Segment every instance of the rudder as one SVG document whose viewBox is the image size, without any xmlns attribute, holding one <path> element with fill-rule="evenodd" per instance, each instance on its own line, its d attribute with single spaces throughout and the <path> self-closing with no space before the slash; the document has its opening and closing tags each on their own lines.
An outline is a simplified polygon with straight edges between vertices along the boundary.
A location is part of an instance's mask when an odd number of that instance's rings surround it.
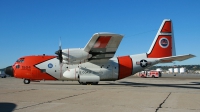
<svg viewBox="0 0 200 112">
<path fill-rule="evenodd" d="M 160 58 L 165 57 L 174 56 L 176 55 L 175 50 L 175 46 L 173 32 L 172 21 L 169 19 L 164 19 L 162 23 L 152 44 L 147 54 L 147 57 L 150 58 Z"/>
</svg>

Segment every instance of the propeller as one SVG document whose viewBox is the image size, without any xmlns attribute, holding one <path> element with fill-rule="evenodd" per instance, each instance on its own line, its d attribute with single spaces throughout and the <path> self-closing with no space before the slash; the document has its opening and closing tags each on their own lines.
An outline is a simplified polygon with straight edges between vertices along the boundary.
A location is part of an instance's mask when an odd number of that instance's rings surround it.
<svg viewBox="0 0 200 112">
<path fill-rule="evenodd" d="M 57 55 L 58 55 L 57 58 L 59 60 L 60 64 L 61 64 L 63 60 L 62 53 L 61 42 L 61 38 L 59 41 L 59 50 L 54 53 Z"/>
<path fill-rule="evenodd" d="M 55 53 L 57 56 L 58 61 L 59 59 L 60 65 L 59 63 L 60 67 L 60 79 L 62 76 L 62 70 L 63 62 L 62 64 L 63 59 L 62 54 L 61 42 L 61 38 L 60 36 L 59 45 L 59 51 L 58 49 Z"/>
</svg>

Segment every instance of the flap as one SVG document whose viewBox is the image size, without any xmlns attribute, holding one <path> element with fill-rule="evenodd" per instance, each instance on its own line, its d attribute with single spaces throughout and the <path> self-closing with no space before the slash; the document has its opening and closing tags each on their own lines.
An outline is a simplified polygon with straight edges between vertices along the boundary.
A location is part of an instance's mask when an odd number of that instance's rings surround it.
<svg viewBox="0 0 200 112">
<path fill-rule="evenodd" d="M 92 55 L 92 57 L 88 60 L 101 59 L 109 59 L 113 57 L 114 56 L 117 49 L 123 37 L 123 36 L 119 34 L 107 33 L 95 33 L 84 48 L 85 51 Z"/>
</svg>

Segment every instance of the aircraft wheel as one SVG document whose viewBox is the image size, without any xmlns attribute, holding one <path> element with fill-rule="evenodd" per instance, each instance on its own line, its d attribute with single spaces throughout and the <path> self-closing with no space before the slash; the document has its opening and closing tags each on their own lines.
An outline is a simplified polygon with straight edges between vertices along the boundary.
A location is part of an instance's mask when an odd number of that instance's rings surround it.
<svg viewBox="0 0 200 112">
<path fill-rule="evenodd" d="M 86 83 L 81 82 L 78 84 L 84 85 L 88 84 Z"/>
<path fill-rule="evenodd" d="M 30 79 L 24 79 L 24 84 L 29 84 L 30 83 Z"/>
<path fill-rule="evenodd" d="M 78 80 L 79 84 L 84 85 L 88 84 L 86 83 L 84 83 L 79 81 Z"/>
<path fill-rule="evenodd" d="M 98 82 L 93 82 L 92 85 L 98 85 Z"/>
<path fill-rule="evenodd" d="M 87 83 L 82 82 L 81 81 L 82 85 L 87 85 Z"/>
</svg>

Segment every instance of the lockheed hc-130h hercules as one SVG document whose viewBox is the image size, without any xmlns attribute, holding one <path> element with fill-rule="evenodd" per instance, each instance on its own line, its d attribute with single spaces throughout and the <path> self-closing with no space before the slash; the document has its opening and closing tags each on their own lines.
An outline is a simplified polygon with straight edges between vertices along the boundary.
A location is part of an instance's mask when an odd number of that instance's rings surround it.
<svg viewBox="0 0 200 112">
<path fill-rule="evenodd" d="M 166 63 L 176 61 L 182 61 L 194 57 L 194 55 L 190 54 L 184 55 L 180 55 L 176 56 L 175 48 L 175 44 L 173 32 L 172 21 L 168 19 L 164 19 L 162 23 L 148 52 L 140 54 L 123 56 L 118 57 L 114 57 L 116 51 L 124 35 L 109 33 L 95 33 L 89 41 L 84 48 L 61 49 L 61 42 L 58 51 L 56 51 L 57 56 L 42 55 L 32 56 L 25 56 L 18 59 L 13 65 L 6 68 L 5 72 L 10 75 L 14 76 L 15 78 L 19 78 L 24 79 L 24 83 L 28 84 L 32 81 L 48 80 L 73 81 L 77 81 L 81 84 L 98 84 L 99 81 L 112 81 L 119 80 L 134 74 L 143 70 L 148 67 L 152 66 L 159 63 Z"/>
</svg>

